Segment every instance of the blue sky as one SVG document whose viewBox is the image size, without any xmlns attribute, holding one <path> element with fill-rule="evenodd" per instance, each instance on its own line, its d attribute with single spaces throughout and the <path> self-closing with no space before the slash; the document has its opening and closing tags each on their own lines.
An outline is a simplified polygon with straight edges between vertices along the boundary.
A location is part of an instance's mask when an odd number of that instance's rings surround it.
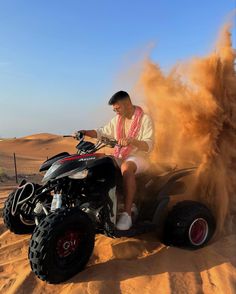
<svg viewBox="0 0 236 294">
<path fill-rule="evenodd" d="M 200 0 L 196 1 L 182 0 L 129 0 L 112 1 L 104 0 L 89 0 L 85 1 L 77 0 L 43 0 L 39 1 L 13 0 L 0 1 L 0 137 L 24 136 L 34 133 L 47 132 L 62 134 L 71 133 L 74 129 L 94 128 L 100 126 L 114 115 L 106 102 L 115 91 L 122 89 L 129 91 L 134 87 L 135 80 L 138 76 L 138 72 L 131 78 L 127 79 L 125 74 L 132 66 L 141 62 L 148 52 L 153 61 L 160 64 L 161 68 L 166 71 L 178 61 L 189 59 L 193 56 L 202 56 L 210 52 L 218 35 L 219 30 L 235 7 L 235 0 Z M 235 46 L 235 27 L 233 33 Z"/>
</svg>

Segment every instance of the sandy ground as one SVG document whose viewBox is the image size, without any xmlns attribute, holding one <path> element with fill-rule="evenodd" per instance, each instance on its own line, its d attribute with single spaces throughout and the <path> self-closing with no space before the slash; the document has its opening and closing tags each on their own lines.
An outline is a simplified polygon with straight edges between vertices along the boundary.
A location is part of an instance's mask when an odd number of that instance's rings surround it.
<svg viewBox="0 0 236 294">
<path fill-rule="evenodd" d="M 224 293 L 236 293 L 236 229 L 230 234 L 213 241 L 204 248 L 195 251 L 163 246 L 154 234 L 147 234 L 134 238 L 111 239 L 102 235 L 97 235 L 94 252 L 85 270 L 63 284 L 57 285 L 50 285 L 39 280 L 31 271 L 27 256 L 30 235 L 17 236 L 5 229 L 2 218 L 0 218 L 0 293 L 42 293 L 46 294 L 53 293 L 142 293 L 159 293 L 164 294 L 173 293 L 177 294 Z M 71 139 L 66 139 L 46 134 L 42 134 L 24 138 L 0 142 L 0 165 L 3 170 L 13 172 L 12 167 L 7 166 L 7 160 L 15 151 L 20 159 L 18 163 L 19 170 L 24 171 L 23 164 L 26 158 L 31 167 L 27 171 L 29 177 L 34 177 L 38 182 L 40 178 L 37 174 L 38 164 L 47 157 L 63 151 L 74 152 L 75 142 Z M 4 178 L 0 185 L 0 210 L 8 194 L 16 185 L 13 178 Z"/>
</svg>

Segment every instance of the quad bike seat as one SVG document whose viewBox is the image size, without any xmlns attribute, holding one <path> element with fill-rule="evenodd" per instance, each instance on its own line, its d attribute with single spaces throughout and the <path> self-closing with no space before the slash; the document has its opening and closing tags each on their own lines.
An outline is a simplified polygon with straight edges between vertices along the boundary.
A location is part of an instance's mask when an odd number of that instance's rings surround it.
<svg viewBox="0 0 236 294">
<path fill-rule="evenodd" d="M 157 174 L 155 175 L 160 175 L 160 176 L 168 172 L 168 173 L 175 170 L 177 166 L 176 164 L 160 163 L 152 163 L 150 169 L 151 172 Z"/>
<path fill-rule="evenodd" d="M 161 180 L 161 178 L 165 178 L 167 174 L 168 174 L 175 170 L 176 169 L 176 165 L 160 164 L 151 164 L 149 169 L 145 172 L 141 173 L 137 175 L 136 176 L 137 183 L 141 182 L 141 184 L 147 186 L 150 181 L 151 180 L 155 179 L 156 180 Z"/>
<path fill-rule="evenodd" d="M 144 187 L 148 187 L 150 183 L 154 180 L 156 182 L 160 182 L 160 186 L 165 179 L 167 175 L 176 169 L 176 165 L 172 165 L 163 163 L 158 163 L 160 164 L 151 164 L 150 168 L 146 171 L 138 174 L 136 176 L 136 181 L 138 188 L 137 190 L 143 190 Z M 119 192 L 119 194 L 122 194 L 122 189 L 123 191 L 122 184 L 122 177 L 120 173 L 120 177 L 119 180 L 117 184 L 117 189 Z"/>
</svg>

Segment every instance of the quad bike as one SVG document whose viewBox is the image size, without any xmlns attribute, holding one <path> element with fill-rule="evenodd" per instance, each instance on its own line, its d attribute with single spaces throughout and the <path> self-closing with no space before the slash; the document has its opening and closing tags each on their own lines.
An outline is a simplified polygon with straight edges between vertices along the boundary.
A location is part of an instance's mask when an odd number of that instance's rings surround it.
<svg viewBox="0 0 236 294">
<path fill-rule="evenodd" d="M 175 195 L 182 195 L 186 188 L 183 178 L 194 173 L 196 168 L 177 169 L 167 166 L 156 166 L 155 172 L 146 173 L 137 179 L 137 196 L 136 203 L 139 213 L 131 229 L 126 231 L 120 231 L 116 229 L 116 222 L 118 209 L 117 200 L 117 189 L 122 193 L 122 178 L 119 166 L 113 156 L 94 152 L 106 146 L 113 147 L 118 143 L 114 139 L 103 138 L 95 144 L 85 141 L 82 133 L 78 133 L 76 139 L 80 141 L 77 147 L 77 154 L 71 155 L 65 151 L 45 161 L 40 168 L 40 171 L 46 171 L 42 181 L 42 185 L 27 182 L 23 180 L 17 189 L 11 193 L 5 203 L 3 213 L 4 222 L 8 229 L 17 234 L 32 233 L 28 255 L 33 272 L 42 280 L 52 283 L 58 283 L 63 282 L 82 270 L 86 265 L 93 251 L 96 233 L 101 233 L 111 237 L 132 236 L 151 231 L 158 231 L 161 226 L 162 238 L 164 244 L 188 247 L 197 249 L 205 245 L 211 238 L 215 230 L 215 221 L 210 211 L 204 204 L 194 201 L 179 201 L 167 215 L 169 200 Z"/>
</svg>

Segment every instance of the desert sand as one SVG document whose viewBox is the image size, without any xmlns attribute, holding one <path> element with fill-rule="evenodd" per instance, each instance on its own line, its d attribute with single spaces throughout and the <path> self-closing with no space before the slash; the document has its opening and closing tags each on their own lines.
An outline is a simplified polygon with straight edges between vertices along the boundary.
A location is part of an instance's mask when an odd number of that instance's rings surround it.
<svg viewBox="0 0 236 294">
<path fill-rule="evenodd" d="M 145 234 L 134 238 L 111 239 L 102 235 L 97 235 L 94 252 L 85 270 L 63 284 L 57 285 L 51 285 L 41 281 L 31 271 L 27 255 L 30 236 L 26 235 L 15 235 L 6 229 L 1 218 L 0 223 L 0 293 L 14 293 L 18 294 L 25 293 L 42 293 L 46 294 L 53 293 L 89 293 L 93 294 L 100 293 L 157 293 L 164 294 L 173 293 L 177 294 L 224 293 L 231 294 L 236 293 L 236 227 L 234 222 L 233 230 L 215 238 L 205 247 L 195 251 L 165 246 L 157 238 L 154 233 Z M 14 167 L 12 163 L 12 152 L 16 153 L 18 170 L 22 177 L 26 176 L 32 180 L 40 180 L 37 170 L 40 163 L 44 161 L 47 157 L 63 151 L 74 152 L 76 143 L 73 139 L 47 134 L 40 134 L 12 140 L 0 141 L 0 164 L 2 172 L 6 172 L 11 177 L 2 177 L 0 184 L 0 211 L 8 194 L 16 185 L 14 181 Z"/>
</svg>

